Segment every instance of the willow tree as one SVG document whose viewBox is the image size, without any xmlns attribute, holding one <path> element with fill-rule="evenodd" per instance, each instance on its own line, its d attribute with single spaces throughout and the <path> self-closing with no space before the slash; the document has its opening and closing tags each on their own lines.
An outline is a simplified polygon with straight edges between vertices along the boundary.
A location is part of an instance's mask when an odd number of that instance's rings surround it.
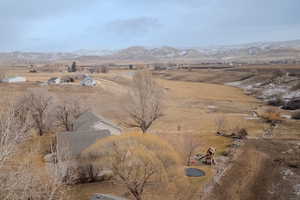
<svg viewBox="0 0 300 200">
<path fill-rule="evenodd" d="M 156 120 L 163 116 L 162 108 L 163 92 L 162 88 L 159 86 L 152 76 L 151 72 L 147 70 L 143 70 L 137 72 L 133 77 L 132 84 L 130 89 L 126 101 L 129 103 L 124 107 L 125 111 L 128 115 L 127 119 L 122 121 L 125 126 L 132 128 L 137 128 L 141 129 L 144 134 Z"/>
<path fill-rule="evenodd" d="M 157 136 L 136 134 L 126 134 L 119 136 L 114 136 L 98 141 L 84 152 L 84 157 L 94 164 L 95 167 L 104 168 L 108 168 L 112 170 L 114 175 L 115 180 L 124 185 L 136 200 L 142 200 L 145 189 L 151 183 L 156 183 L 154 184 L 163 186 L 167 184 L 170 178 L 174 177 L 177 172 L 180 161 L 178 155 L 170 145 Z"/>
</svg>

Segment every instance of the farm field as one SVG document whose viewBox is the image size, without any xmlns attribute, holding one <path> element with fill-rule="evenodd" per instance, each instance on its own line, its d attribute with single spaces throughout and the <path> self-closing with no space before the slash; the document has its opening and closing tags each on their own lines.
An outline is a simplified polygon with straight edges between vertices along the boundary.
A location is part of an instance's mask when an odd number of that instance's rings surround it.
<svg viewBox="0 0 300 200">
<path fill-rule="evenodd" d="M 216 120 L 221 118 L 226 119 L 226 125 L 228 129 L 241 128 L 245 128 L 249 134 L 249 137 L 261 137 L 264 129 L 268 125 L 257 119 L 251 119 L 252 111 L 258 111 L 264 106 L 260 102 L 253 97 L 245 95 L 241 89 L 223 85 L 199 82 L 189 82 L 177 80 L 168 80 L 157 77 L 158 83 L 163 87 L 165 92 L 164 103 L 164 116 L 154 124 L 148 132 L 148 134 L 157 134 L 171 143 L 176 142 L 182 136 L 191 134 L 197 137 L 201 141 L 201 145 L 196 151 L 203 154 L 209 147 L 213 147 L 217 149 L 217 155 L 221 156 L 223 152 L 227 150 L 232 142 L 231 139 L 216 135 Z M 111 70 L 108 74 L 97 74 L 91 76 L 99 83 L 94 87 L 86 87 L 80 86 L 78 82 L 62 85 L 41 86 L 40 83 L 46 81 L 52 77 L 60 77 L 66 75 L 66 73 L 28 73 L 25 71 L 13 72 L 15 75 L 24 76 L 29 80 L 25 83 L 11 84 L 0 84 L 1 93 L 6 97 L 15 97 L 20 95 L 29 88 L 41 88 L 48 89 L 51 94 L 57 98 L 62 98 L 66 96 L 80 99 L 95 112 L 119 124 L 119 119 L 123 116 L 122 111 L 122 95 L 126 94 L 127 88 L 131 78 L 126 71 Z M 86 199 L 95 193 L 109 193 L 121 196 L 124 194 L 125 189 L 120 186 L 109 183 L 91 183 L 71 187 L 71 193 L 78 199 Z M 199 186 L 199 193 L 204 185 L 209 182 L 217 171 L 214 167 L 204 166 L 199 167 L 207 172 L 207 176 L 194 180 Z M 129 129 L 124 127 L 124 132 L 134 132 L 134 129 Z M 166 192 L 165 199 L 169 199 Z M 43 168 L 44 164 L 39 166 Z"/>
</svg>

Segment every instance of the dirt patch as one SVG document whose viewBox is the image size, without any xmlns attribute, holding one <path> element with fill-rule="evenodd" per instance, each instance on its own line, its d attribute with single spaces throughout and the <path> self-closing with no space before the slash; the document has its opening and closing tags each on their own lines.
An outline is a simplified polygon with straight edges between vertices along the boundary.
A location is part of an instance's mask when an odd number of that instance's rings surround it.
<svg viewBox="0 0 300 200">
<path fill-rule="evenodd" d="M 300 151 L 300 146 L 295 141 L 270 139 L 268 140 L 249 140 L 242 149 L 241 155 L 234 162 L 232 166 L 215 186 L 209 195 L 209 199 L 217 200 L 220 199 L 227 199 L 236 200 L 240 199 L 247 200 L 284 200 L 288 199 L 295 200 L 300 198 L 299 194 L 297 192 L 295 187 L 300 181 L 300 159 L 299 155 Z"/>
</svg>

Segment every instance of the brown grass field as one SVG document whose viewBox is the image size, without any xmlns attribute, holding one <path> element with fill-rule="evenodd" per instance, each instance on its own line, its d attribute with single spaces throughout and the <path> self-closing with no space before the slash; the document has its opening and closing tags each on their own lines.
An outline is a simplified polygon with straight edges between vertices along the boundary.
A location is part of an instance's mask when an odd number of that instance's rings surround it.
<svg viewBox="0 0 300 200">
<path fill-rule="evenodd" d="M 215 120 L 221 117 L 226 119 L 228 129 L 233 129 L 237 127 L 244 128 L 248 131 L 250 137 L 260 137 L 263 133 L 264 128 L 269 126 L 260 120 L 250 120 L 252 111 L 259 111 L 265 106 L 253 97 L 245 95 L 242 90 L 233 87 L 210 83 L 163 79 L 157 76 L 158 83 L 165 89 L 165 109 L 164 116 L 154 124 L 148 132 L 159 135 L 171 141 L 175 139 L 180 134 L 190 134 L 197 135 L 201 141 L 202 145 L 197 151 L 203 152 L 209 147 L 216 147 L 218 156 L 229 147 L 228 146 L 232 141 L 228 138 L 217 136 Z M 54 97 L 61 98 L 67 96 L 79 98 L 95 112 L 104 116 L 119 124 L 119 120 L 123 115 L 121 111 L 122 105 L 122 95 L 127 92 L 127 87 L 130 82 L 130 77 L 123 71 L 111 71 L 107 74 L 102 74 L 92 75 L 98 82 L 97 87 L 89 88 L 80 86 L 78 82 L 66 85 L 46 86 L 40 86 L 38 82 L 46 81 L 52 77 L 61 77 L 67 73 L 28 73 L 24 70 L 14 70 L 8 72 L 8 75 L 17 75 L 27 77 L 27 83 L 11 84 L 0 83 L 1 102 L 3 103 L 24 93 L 28 88 L 43 87 L 49 90 Z M 77 199 L 86 199 L 95 193 L 108 193 L 118 195 L 124 195 L 125 189 L 118 185 L 103 182 L 105 183 L 97 183 L 78 185 L 71 188 L 72 194 Z M 206 171 L 207 176 L 193 180 L 199 187 L 208 182 L 215 172 L 214 167 L 204 166 L 200 166 Z M 210 75 L 211 71 L 207 70 L 202 75 L 199 71 L 200 77 L 207 79 L 214 78 Z M 162 199 L 162 195 L 152 197 L 148 191 L 146 194 L 147 199 Z M 40 138 L 39 141 L 31 141 L 30 145 L 37 145 L 41 143 Z M 37 165 L 41 168 L 45 167 L 39 161 Z M 125 128 L 125 132 L 134 131 Z M 169 199 L 166 193 L 163 199 Z"/>
</svg>

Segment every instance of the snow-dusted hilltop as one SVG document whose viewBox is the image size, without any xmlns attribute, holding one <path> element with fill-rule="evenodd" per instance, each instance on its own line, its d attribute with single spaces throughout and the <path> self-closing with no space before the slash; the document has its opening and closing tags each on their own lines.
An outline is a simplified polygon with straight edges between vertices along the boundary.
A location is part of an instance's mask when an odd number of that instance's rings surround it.
<svg viewBox="0 0 300 200">
<path fill-rule="evenodd" d="M 141 46 L 135 46 L 120 50 L 81 50 L 70 52 L 11 52 L 0 53 L 0 64 L 23 64 L 44 63 L 57 61 L 82 60 L 88 61 L 90 58 L 94 61 L 113 60 L 136 60 L 147 61 L 152 60 L 154 61 L 159 60 L 182 59 L 189 60 L 189 59 L 201 61 L 211 61 L 209 60 L 227 62 L 237 61 L 248 62 L 266 62 L 282 60 L 300 60 L 300 40 L 293 40 L 295 41 L 277 42 L 262 42 L 238 45 L 224 46 L 217 46 L 201 48 L 194 47 L 192 48 L 178 48 L 166 46 L 153 48 L 149 48 Z"/>
</svg>

